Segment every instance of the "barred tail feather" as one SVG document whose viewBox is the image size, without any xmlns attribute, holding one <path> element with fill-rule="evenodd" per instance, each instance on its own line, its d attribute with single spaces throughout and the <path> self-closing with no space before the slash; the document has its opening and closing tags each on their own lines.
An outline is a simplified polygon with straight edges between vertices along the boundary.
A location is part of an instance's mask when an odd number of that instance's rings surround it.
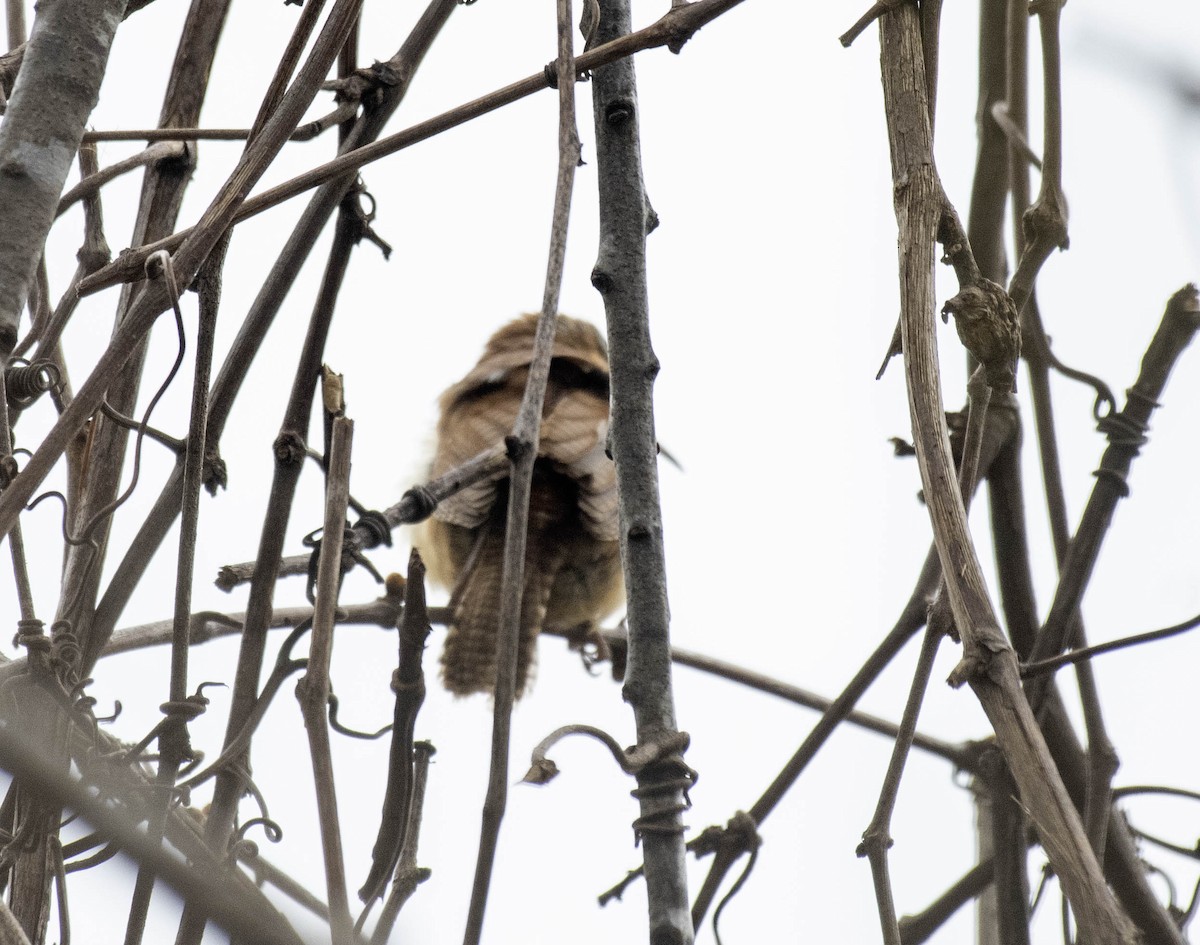
<svg viewBox="0 0 1200 945">
<path fill-rule="evenodd" d="M 446 637 L 441 657 L 443 682 L 450 692 L 462 696 L 478 692 L 493 693 L 496 681 L 499 616 L 504 550 L 504 523 L 494 517 L 484 528 L 474 566 L 457 592 L 458 604 Z M 527 536 L 523 593 L 518 640 L 515 696 L 520 699 L 530 681 L 536 658 L 536 642 L 545 618 L 546 610 L 561 554 L 546 543 L 544 533 L 532 528 Z"/>
</svg>

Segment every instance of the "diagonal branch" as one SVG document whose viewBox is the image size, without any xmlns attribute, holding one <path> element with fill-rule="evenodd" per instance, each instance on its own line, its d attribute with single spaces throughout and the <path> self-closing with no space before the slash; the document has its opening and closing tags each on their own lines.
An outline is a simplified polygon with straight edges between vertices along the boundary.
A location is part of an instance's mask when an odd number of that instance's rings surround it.
<svg viewBox="0 0 1200 945">
<path fill-rule="evenodd" d="M 545 69 L 496 91 L 377 141 L 346 152 L 329 162 L 245 201 L 234 213 L 233 222 L 240 222 L 301 193 L 453 128 L 545 89 L 554 87 L 552 76 L 554 68 L 552 64 Z M 586 52 L 577 58 L 576 67 L 579 72 L 590 71 L 645 50 L 666 46 L 677 53 L 695 32 L 743 0 L 697 0 L 684 6 L 674 7 L 659 20 L 649 26 Z M 81 283 L 80 294 L 86 295 L 125 281 L 138 278 L 145 258 L 158 249 L 173 250 L 192 234 L 190 228 L 158 242 L 123 251 L 113 264 Z"/>
<path fill-rule="evenodd" d="M 313 46 L 309 58 L 260 135 L 250 144 L 237 166 L 172 259 L 180 286 L 189 286 L 210 251 L 232 222 L 238 207 L 270 163 L 307 108 L 356 19 L 361 0 L 338 0 Z M 6 534 L 29 499 L 57 461 L 76 432 L 97 409 L 106 389 L 124 366 L 160 314 L 169 306 L 165 288 L 150 283 L 142 289 L 107 349 L 101 355 L 93 371 L 20 474 L 0 498 L 0 534 Z"/>
</svg>

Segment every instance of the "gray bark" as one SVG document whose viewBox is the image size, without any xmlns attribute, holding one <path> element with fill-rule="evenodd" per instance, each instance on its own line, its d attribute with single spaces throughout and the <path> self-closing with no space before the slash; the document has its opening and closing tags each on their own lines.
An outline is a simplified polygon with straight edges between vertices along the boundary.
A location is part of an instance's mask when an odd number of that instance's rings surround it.
<svg viewBox="0 0 1200 945">
<path fill-rule="evenodd" d="M 115 31 L 122 18 L 126 0 L 40 0 L 25 55 L 0 133 L 0 355 L 7 357 L 15 345 L 21 311 L 69 171 L 81 141 L 87 119 L 96 104 Z"/>
<path fill-rule="evenodd" d="M 595 69 L 593 86 L 600 207 L 600 251 L 591 279 L 603 298 L 607 317 L 612 389 L 611 448 L 617 470 L 622 557 L 628 596 L 629 655 L 623 695 L 634 711 L 639 746 L 669 741 L 677 733 L 671 679 L 669 615 L 657 470 L 657 441 L 654 427 L 653 386 L 659 365 L 650 342 L 645 243 L 653 215 L 643 188 L 636 82 L 632 57 Z M 681 813 L 687 806 L 683 790 L 688 771 L 676 754 L 638 772 L 641 817 L 635 827 L 641 834 L 649 904 L 651 945 L 690 945 L 694 937 L 688 902 Z M 596 45 L 610 41 L 630 31 L 629 0 L 601 0 Z"/>
</svg>

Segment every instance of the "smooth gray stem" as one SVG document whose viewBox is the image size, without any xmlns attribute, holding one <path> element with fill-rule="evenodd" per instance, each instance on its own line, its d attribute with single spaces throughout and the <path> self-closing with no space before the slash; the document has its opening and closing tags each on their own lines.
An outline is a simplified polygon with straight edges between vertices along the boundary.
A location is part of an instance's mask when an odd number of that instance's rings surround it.
<svg viewBox="0 0 1200 945">
<path fill-rule="evenodd" d="M 0 356 L 7 357 L 16 343 L 20 316 L 60 196 L 81 141 L 85 124 L 97 101 L 112 42 L 125 7 L 125 0 L 40 0 L 23 62 L 0 131 L 0 248 Z"/>
<path fill-rule="evenodd" d="M 623 695 L 633 708 L 639 745 L 676 733 L 671 674 L 669 620 L 652 394 L 659 365 L 650 341 L 645 249 L 647 226 L 652 214 L 643 186 L 634 62 L 629 58 L 594 70 L 593 91 L 600 204 L 600 249 L 592 280 L 605 302 L 610 351 L 612 396 L 611 447 L 617 471 L 623 567 L 628 594 L 629 656 Z M 680 787 L 664 788 L 665 765 L 652 765 L 639 774 L 640 823 L 654 826 L 642 832 L 651 944 L 693 942 L 684 863 L 684 840 L 680 813 L 687 805 Z M 601 0 L 596 44 L 609 42 L 631 30 L 629 0 Z M 679 758 L 677 775 L 687 772 Z"/>
</svg>

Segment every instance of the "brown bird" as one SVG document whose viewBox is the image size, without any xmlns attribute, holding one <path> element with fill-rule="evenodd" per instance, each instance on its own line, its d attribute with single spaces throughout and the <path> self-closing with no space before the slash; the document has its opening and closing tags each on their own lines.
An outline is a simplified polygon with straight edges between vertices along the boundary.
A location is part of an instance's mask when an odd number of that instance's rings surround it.
<svg viewBox="0 0 1200 945">
<path fill-rule="evenodd" d="M 538 633 L 546 626 L 567 628 L 602 619 L 622 602 L 624 591 L 619 552 L 615 468 L 605 451 L 609 414 L 609 375 L 606 342 L 592 324 L 559 315 L 531 490 L 515 690 L 519 698 L 530 678 Z M 507 472 L 472 486 L 443 501 L 423 527 L 418 540 L 432 579 L 451 589 L 452 618 L 442 654 L 442 676 L 447 689 L 458 695 L 494 691 L 499 608 L 509 482 Z M 432 476 L 443 475 L 511 434 L 525 390 L 538 316 L 525 314 L 494 333 L 474 369 L 442 395 Z"/>
</svg>

